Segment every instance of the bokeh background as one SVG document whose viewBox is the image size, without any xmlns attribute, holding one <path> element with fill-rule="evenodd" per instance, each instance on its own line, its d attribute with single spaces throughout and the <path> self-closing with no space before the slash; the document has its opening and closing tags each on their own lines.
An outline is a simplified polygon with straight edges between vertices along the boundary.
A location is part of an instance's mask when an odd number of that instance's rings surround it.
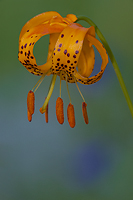
<svg viewBox="0 0 133 200">
<path fill-rule="evenodd" d="M 27 117 L 26 101 L 28 92 L 35 84 L 39 78 L 29 73 L 19 62 L 17 58 L 18 46 L 18 40 L 21 29 L 28 20 L 40 13 L 53 10 L 58 12 L 64 17 L 69 13 L 73 13 L 77 15 L 85 15 L 92 19 L 98 26 L 107 40 L 115 56 L 119 66 L 130 96 L 133 103 L 133 34 L 133 0 L 84 0 L 80 1 L 70 0 L 66 1 L 56 0 L 1 0 L 0 3 L 0 200 L 34 200 L 38 199 L 55 200 L 113 200 L 133 200 L 133 123 L 132 118 L 115 73 L 111 62 L 109 62 L 102 79 L 94 85 L 86 86 L 78 84 L 87 102 L 90 122 L 87 126 L 83 120 L 81 108 L 82 100 L 74 83 L 69 86 L 72 102 L 74 104 L 76 119 L 76 126 L 73 130 L 68 126 L 66 112 L 69 101 L 65 82 L 62 83 L 62 96 L 64 103 L 65 120 L 64 125 L 59 125 L 56 118 L 55 111 L 55 104 L 56 100 L 59 95 L 59 77 L 57 80 L 49 105 L 49 124 L 45 123 L 44 116 L 40 114 L 39 109 L 42 105 L 50 84 L 51 77 L 46 77 L 36 93 L 36 110 L 31 123 L 28 122 Z M 48 46 L 48 37 L 44 37 L 37 42 L 34 52 L 39 64 L 44 63 L 46 59 Z M 101 62 L 100 57 L 96 51 L 96 67 L 100 66 Z"/>
</svg>

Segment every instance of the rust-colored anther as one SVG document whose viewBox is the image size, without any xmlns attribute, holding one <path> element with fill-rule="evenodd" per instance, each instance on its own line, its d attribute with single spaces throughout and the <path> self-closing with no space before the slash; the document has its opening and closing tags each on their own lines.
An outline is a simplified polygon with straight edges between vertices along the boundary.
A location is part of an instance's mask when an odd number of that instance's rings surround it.
<svg viewBox="0 0 133 200">
<path fill-rule="evenodd" d="M 34 109 L 35 105 L 34 107 L 35 101 L 35 97 L 34 92 L 30 90 L 28 93 L 27 98 L 27 107 L 30 114 L 33 115 L 34 113 Z"/>
<path fill-rule="evenodd" d="M 48 105 L 47 103 L 45 114 L 45 120 L 47 124 L 48 122 Z"/>
<path fill-rule="evenodd" d="M 63 105 L 63 101 L 59 96 L 56 101 L 56 113 L 57 119 L 60 124 L 63 124 L 64 122 L 64 114 Z"/>
<path fill-rule="evenodd" d="M 67 108 L 67 116 L 70 127 L 73 128 L 75 127 L 75 120 L 74 107 L 70 102 Z"/>
<path fill-rule="evenodd" d="M 88 124 L 89 123 L 87 111 L 87 104 L 84 102 L 82 102 L 82 111 L 85 123 Z"/>
<path fill-rule="evenodd" d="M 27 113 L 28 121 L 31 122 L 32 120 L 32 116 L 28 110 L 27 108 Z"/>
</svg>

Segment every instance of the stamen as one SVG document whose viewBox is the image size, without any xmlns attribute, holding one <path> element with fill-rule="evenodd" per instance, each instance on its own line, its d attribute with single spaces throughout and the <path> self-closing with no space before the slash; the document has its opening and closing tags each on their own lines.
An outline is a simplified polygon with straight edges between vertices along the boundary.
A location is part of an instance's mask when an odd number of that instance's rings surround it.
<svg viewBox="0 0 133 200">
<path fill-rule="evenodd" d="M 66 82 L 67 90 L 70 102 L 71 104 L 71 99 L 68 86 L 67 77 L 67 73 L 66 76 Z"/>
<path fill-rule="evenodd" d="M 45 120 L 47 124 L 48 122 L 48 105 L 47 103 L 45 114 Z"/>
<path fill-rule="evenodd" d="M 60 73 L 60 99 L 61 97 L 61 83 L 62 73 Z"/>
<path fill-rule="evenodd" d="M 87 111 L 87 104 L 84 102 L 82 102 L 82 111 L 85 123 L 88 124 L 89 123 Z"/>
<path fill-rule="evenodd" d="M 33 92 L 34 90 L 34 94 L 44 79 L 44 77 L 48 74 L 50 70 L 49 69 L 46 73 L 41 76 L 41 77 L 32 89 Z"/>
<path fill-rule="evenodd" d="M 42 112 L 43 114 L 46 110 L 47 105 L 49 101 L 53 91 L 56 79 L 57 75 L 58 74 L 54 74 L 52 78 L 49 90 L 48 94 L 44 103 L 42 107 Z"/>
<path fill-rule="evenodd" d="M 63 105 L 63 101 L 59 96 L 56 101 L 56 113 L 57 119 L 60 124 L 63 124 L 64 122 L 64 114 Z"/>
<path fill-rule="evenodd" d="M 75 120 L 74 107 L 70 102 L 67 109 L 67 116 L 70 127 L 73 128 L 75 127 Z"/>
<path fill-rule="evenodd" d="M 75 81 L 75 83 L 80 94 L 84 102 L 85 102 L 85 100 L 79 88 L 76 80 L 74 76 L 73 77 Z"/>
<path fill-rule="evenodd" d="M 32 120 L 32 116 L 27 108 L 27 113 L 28 121 L 31 122 Z"/>
<path fill-rule="evenodd" d="M 27 108 L 30 114 L 33 115 L 34 113 L 34 111 L 35 107 L 34 109 L 35 97 L 34 92 L 30 90 L 28 93 L 27 98 Z"/>
<path fill-rule="evenodd" d="M 45 76 L 44 74 L 42 77 L 41 75 L 41 77 L 32 89 L 33 92 L 34 90 L 34 94 L 42 82 Z"/>
</svg>

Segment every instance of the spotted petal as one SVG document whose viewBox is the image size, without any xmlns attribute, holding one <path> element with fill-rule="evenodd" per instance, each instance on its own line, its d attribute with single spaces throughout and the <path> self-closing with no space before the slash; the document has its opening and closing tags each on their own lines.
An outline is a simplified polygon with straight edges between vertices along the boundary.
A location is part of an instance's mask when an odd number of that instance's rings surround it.
<svg viewBox="0 0 133 200">
<path fill-rule="evenodd" d="M 54 48 L 54 46 L 56 42 L 58 33 L 60 33 L 72 20 L 76 20 L 76 18 L 74 18 L 74 15 L 71 15 L 65 18 L 65 19 L 60 16 L 57 12 L 45 12 L 47 13 L 43 13 L 33 18 L 28 22 L 25 25 L 22 29 L 19 39 L 19 53 L 18 57 L 21 63 L 26 67 L 28 71 L 36 75 L 41 75 L 45 73 L 50 69 L 51 65 L 51 60 L 46 63 L 43 65 L 38 66 L 36 62 L 36 60 L 33 54 L 33 52 L 34 44 L 43 36 L 51 33 L 50 40 L 51 45 L 49 46 L 48 59 L 47 59 L 48 61 L 50 57 Z"/>
<path fill-rule="evenodd" d="M 27 22 L 23 27 L 20 34 L 19 39 L 23 38 L 22 37 L 26 32 L 34 27 L 35 27 L 41 24 L 49 23 L 49 22 L 52 18 L 59 17 L 62 19 L 63 19 L 61 15 L 58 13 L 54 11 L 50 11 L 48 12 L 42 13 L 34 17 Z"/>
<path fill-rule="evenodd" d="M 83 84 L 92 84 L 96 82 L 101 79 L 102 76 L 108 62 L 108 56 L 105 49 L 101 43 L 95 38 L 89 34 L 87 32 L 86 37 L 86 39 L 93 45 L 94 45 L 100 54 L 102 59 L 101 70 L 98 74 L 89 78 L 83 77 L 76 69 L 75 76 L 78 82 L 82 83 Z"/>
<path fill-rule="evenodd" d="M 85 77 L 89 77 L 91 74 L 94 68 L 95 58 L 94 50 L 91 43 L 88 41 L 86 37 L 85 38 L 83 44 L 82 50 L 78 61 L 78 71 L 81 75 Z M 88 29 L 88 33 L 95 37 L 95 29 L 93 26 Z"/>
<path fill-rule="evenodd" d="M 73 74 L 76 68 L 82 47 L 84 38 L 88 29 L 83 27 L 79 24 L 71 23 L 73 24 L 69 24 L 61 33 L 56 43 L 52 58 L 52 71 L 53 73 L 57 73 L 62 70 L 63 71 L 67 73 L 67 81 L 69 82 L 73 82 L 75 81 L 72 74 Z M 62 79 L 65 79 L 64 75 L 63 77 L 62 75 Z"/>
</svg>

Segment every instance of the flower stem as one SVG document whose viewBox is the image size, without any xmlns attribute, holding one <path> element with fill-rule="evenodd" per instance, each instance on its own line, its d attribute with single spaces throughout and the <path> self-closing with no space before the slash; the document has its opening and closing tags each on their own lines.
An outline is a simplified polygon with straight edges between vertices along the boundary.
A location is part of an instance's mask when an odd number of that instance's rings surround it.
<svg viewBox="0 0 133 200">
<path fill-rule="evenodd" d="M 79 21 L 79 20 L 83 20 L 85 21 L 92 26 L 96 27 L 95 28 L 95 30 L 99 38 L 103 44 L 109 56 L 113 66 L 118 79 L 123 92 L 127 102 L 129 108 L 132 116 L 133 118 L 133 106 L 127 90 L 123 79 L 117 63 L 115 58 L 112 52 L 110 47 L 109 46 L 106 40 L 103 35 L 99 29 L 93 21 L 87 17 L 83 16 L 79 16 L 75 23 Z"/>
<path fill-rule="evenodd" d="M 53 91 L 56 79 L 57 75 L 58 74 L 54 74 L 52 78 L 49 90 L 48 94 L 44 103 L 42 107 L 42 112 L 45 112 L 46 110 L 47 105 L 49 101 Z"/>
</svg>

